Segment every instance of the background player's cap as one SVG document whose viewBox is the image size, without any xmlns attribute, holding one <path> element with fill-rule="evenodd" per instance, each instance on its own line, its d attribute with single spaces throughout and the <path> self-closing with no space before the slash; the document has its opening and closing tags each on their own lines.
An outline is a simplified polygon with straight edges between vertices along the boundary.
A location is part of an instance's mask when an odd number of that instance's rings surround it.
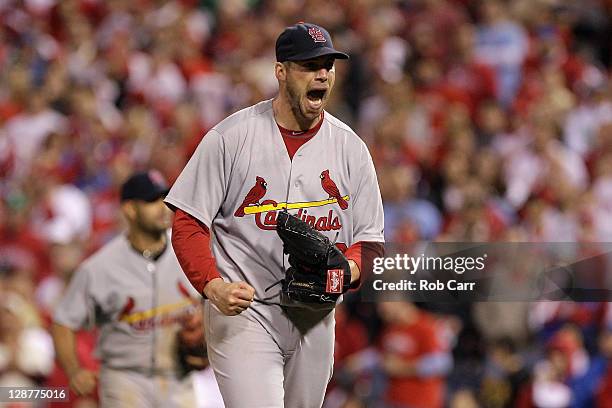
<svg viewBox="0 0 612 408">
<path fill-rule="evenodd" d="M 130 200 L 139 200 L 148 202 L 152 202 L 167 195 L 169 191 L 169 188 L 163 175 L 158 170 L 150 170 L 147 172 L 134 173 L 121 187 L 121 201 Z"/>
<path fill-rule="evenodd" d="M 278 37 L 276 43 L 276 58 L 278 62 L 291 61 L 301 61 L 319 57 L 325 55 L 331 55 L 338 59 L 349 59 L 348 55 L 334 49 L 330 35 L 324 28 L 313 24 L 305 23 L 298 23 L 285 29 Z"/>
</svg>

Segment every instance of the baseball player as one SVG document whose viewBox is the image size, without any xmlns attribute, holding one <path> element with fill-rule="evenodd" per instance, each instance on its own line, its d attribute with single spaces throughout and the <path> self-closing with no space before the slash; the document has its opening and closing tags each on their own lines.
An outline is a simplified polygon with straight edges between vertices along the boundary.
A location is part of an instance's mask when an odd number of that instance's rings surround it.
<svg viewBox="0 0 612 408">
<path fill-rule="evenodd" d="M 283 297 L 280 282 L 285 276 L 287 260 L 283 253 L 283 244 L 276 230 L 277 217 L 285 210 L 327 237 L 343 250 L 350 266 L 351 287 L 358 287 L 361 275 L 362 258 L 383 252 L 383 209 L 373 162 L 365 144 L 349 127 L 324 110 L 335 83 L 335 60 L 349 57 L 334 49 L 328 31 L 313 24 L 300 23 L 285 29 L 277 39 L 274 72 L 279 84 L 279 94 L 272 100 L 267 100 L 233 114 L 212 128 L 204 137 L 165 200 L 176 212 L 171 240 L 183 269 L 196 289 L 206 297 L 205 308 L 208 354 L 227 408 L 260 407 L 312 408 L 321 406 L 327 384 L 332 374 L 334 338 L 334 308 L 318 308 Z M 342 274 L 327 282 L 333 287 L 342 286 Z"/>
<path fill-rule="evenodd" d="M 190 376 L 183 376 L 185 365 L 179 362 L 192 361 L 207 363 L 200 354 L 182 355 L 178 353 L 196 349 L 203 343 L 203 331 L 199 337 L 193 327 L 202 326 L 202 312 L 196 294 L 182 272 L 169 242 L 168 228 L 171 223 L 171 213 L 162 201 L 168 189 L 161 174 L 154 170 L 133 175 L 124 183 L 121 190 L 122 212 L 128 224 L 127 234 L 119 235 L 80 265 L 55 312 L 52 332 L 59 362 L 69 377 L 70 387 L 79 395 L 91 394 L 98 384 L 102 407 L 168 407 L 195 406 L 195 399 Z M 100 328 L 97 349 L 102 368 L 99 374 L 81 368 L 75 352 L 75 330 L 96 324 Z"/>
</svg>

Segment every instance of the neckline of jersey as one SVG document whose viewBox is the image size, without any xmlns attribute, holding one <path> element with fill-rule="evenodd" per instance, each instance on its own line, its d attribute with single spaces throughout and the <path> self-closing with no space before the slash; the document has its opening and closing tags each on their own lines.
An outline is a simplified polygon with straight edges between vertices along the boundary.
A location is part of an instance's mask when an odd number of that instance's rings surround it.
<svg viewBox="0 0 612 408">
<path fill-rule="evenodd" d="M 324 116 L 324 112 L 321 112 L 320 120 L 315 126 L 307 130 L 303 131 L 296 131 L 284 128 L 277 122 L 276 123 L 283 137 L 287 137 L 299 139 L 308 139 L 313 137 L 318 131 L 321 127 L 323 122 Z"/>
<path fill-rule="evenodd" d="M 126 238 L 131 249 L 143 258 L 148 261 L 150 261 L 157 262 L 163 255 L 166 251 L 168 247 L 168 244 L 167 239 L 163 247 L 159 252 L 153 253 L 151 251 L 147 250 L 141 251 L 138 249 Z"/>
</svg>

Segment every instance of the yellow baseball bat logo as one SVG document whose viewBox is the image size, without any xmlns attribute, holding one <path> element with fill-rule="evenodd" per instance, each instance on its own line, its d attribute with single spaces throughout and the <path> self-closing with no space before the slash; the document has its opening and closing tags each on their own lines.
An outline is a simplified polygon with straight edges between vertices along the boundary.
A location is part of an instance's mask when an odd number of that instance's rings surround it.
<svg viewBox="0 0 612 408">
<path fill-rule="evenodd" d="M 304 202 L 300 202 L 288 203 L 284 202 L 273 204 L 254 205 L 248 206 L 244 208 L 244 214 L 254 214 L 285 209 L 289 210 L 307 208 L 324 206 L 327 205 L 337 203 L 337 198 L 328 198 L 330 199 L 316 201 Z M 345 195 L 347 196 L 342 197 L 345 201 L 349 201 L 349 195 Z"/>
</svg>

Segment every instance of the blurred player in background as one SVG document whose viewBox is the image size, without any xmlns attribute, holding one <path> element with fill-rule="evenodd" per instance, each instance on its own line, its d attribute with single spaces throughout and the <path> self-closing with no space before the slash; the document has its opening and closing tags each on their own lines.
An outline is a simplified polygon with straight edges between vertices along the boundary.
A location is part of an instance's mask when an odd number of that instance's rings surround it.
<svg viewBox="0 0 612 408">
<path fill-rule="evenodd" d="M 105 407 L 194 407 L 196 402 L 192 378 L 188 373 L 193 369 L 204 369 L 208 364 L 205 351 L 201 307 L 191 286 L 183 274 L 169 242 L 168 228 L 171 222 L 171 213 L 162 202 L 168 188 L 162 175 L 154 170 L 132 175 L 121 187 L 121 209 L 128 225 L 127 233 L 118 236 L 81 264 L 55 312 L 52 332 L 59 362 L 68 375 L 71 389 L 79 395 L 91 394 L 99 384 L 100 404 Z M 100 326 L 97 348 L 102 367 L 99 374 L 82 368 L 75 351 L 75 331 L 89 325 Z"/>
</svg>

